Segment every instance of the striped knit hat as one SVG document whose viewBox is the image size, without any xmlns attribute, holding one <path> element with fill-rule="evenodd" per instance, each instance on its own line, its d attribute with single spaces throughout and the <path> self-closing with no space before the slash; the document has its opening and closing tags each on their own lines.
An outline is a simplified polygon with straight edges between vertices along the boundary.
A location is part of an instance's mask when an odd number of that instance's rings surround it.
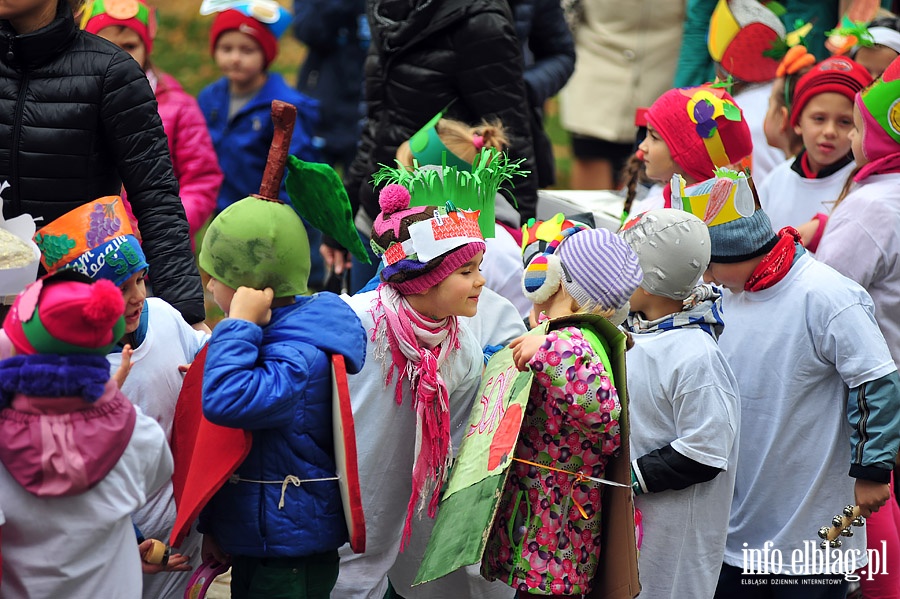
<svg viewBox="0 0 900 599">
<path fill-rule="evenodd" d="M 560 244 L 556 252 L 562 267 L 562 283 L 566 290 L 580 307 L 593 306 L 618 310 L 628 301 L 642 281 L 643 275 L 637 256 L 624 240 L 605 229 L 587 229 L 576 232 Z"/>
</svg>

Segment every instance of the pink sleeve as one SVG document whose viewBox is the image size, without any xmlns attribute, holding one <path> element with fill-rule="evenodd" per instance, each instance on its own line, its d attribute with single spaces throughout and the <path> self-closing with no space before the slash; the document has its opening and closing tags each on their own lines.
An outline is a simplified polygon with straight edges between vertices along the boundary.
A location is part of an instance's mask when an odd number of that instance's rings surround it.
<svg viewBox="0 0 900 599">
<path fill-rule="evenodd" d="M 217 161 L 217 157 L 203 116 L 195 99 L 182 91 L 178 92 L 177 110 L 159 110 L 168 136 L 174 171 L 180 187 L 180 195 L 189 225 L 192 239 L 212 214 L 216 206 L 216 200 L 223 177 Z"/>
</svg>

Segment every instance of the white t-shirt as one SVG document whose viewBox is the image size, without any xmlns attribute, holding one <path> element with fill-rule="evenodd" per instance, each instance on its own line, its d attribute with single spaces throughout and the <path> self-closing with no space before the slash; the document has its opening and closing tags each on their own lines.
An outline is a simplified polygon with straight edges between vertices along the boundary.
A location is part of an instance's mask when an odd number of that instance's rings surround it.
<svg viewBox="0 0 900 599">
<path fill-rule="evenodd" d="M 757 185 L 761 184 L 776 167 L 786 159 L 784 153 L 781 149 L 770 146 L 767 141 L 764 130 L 764 123 L 773 82 L 754 84 L 735 94 L 734 99 L 736 104 L 740 107 L 751 134 L 753 147 L 752 156 L 752 176 Z"/>
<path fill-rule="evenodd" d="M 664 187 L 661 183 L 657 183 L 650 187 L 645 196 L 641 199 L 633 202 L 630 211 L 630 216 L 635 216 L 651 210 L 660 209 L 664 208 L 665 204 L 665 198 L 663 194 Z"/>
<path fill-rule="evenodd" d="M 521 318 L 527 317 L 532 307 L 531 302 L 525 297 L 522 286 L 524 267 L 522 257 L 522 250 L 510 233 L 498 223 L 495 227 L 495 237 L 486 239 L 486 249 L 481 267 L 482 273 L 486 280 L 486 286 L 511 302 L 517 309 Z"/>
<path fill-rule="evenodd" d="M 817 213 L 829 214 L 847 179 L 856 164 L 852 162 L 827 177 L 812 179 L 804 178 L 790 168 L 795 159 L 790 159 L 777 166 L 758 187 L 760 202 L 771 221 L 773 229 L 777 232 L 785 226 L 797 227 L 809 221 Z"/>
<path fill-rule="evenodd" d="M 148 326 L 145 338 L 133 354 L 131 370 L 122 388 L 123 393 L 146 414 L 158 422 L 170 440 L 176 404 L 184 376 L 178 370 L 179 365 L 190 364 L 208 338 L 206 333 L 193 329 L 172 306 L 158 298 L 147 298 Z M 150 497 L 145 506 L 135 513 L 133 519 L 145 538 L 154 538 L 167 542 L 176 518 L 176 510 L 171 479 L 161 489 Z M 144 576 L 144 597 L 148 599 L 181 599 L 192 572 L 173 572 Z M 202 536 L 193 528 L 177 552 L 199 557 Z M 114 372 L 121 363 L 121 352 L 106 356 Z"/>
<path fill-rule="evenodd" d="M 710 481 L 685 488 L 635 496 L 635 506 L 642 511 L 644 536 L 638 563 L 643 596 L 652 597 L 713 597 L 723 556 L 737 462 L 740 417 L 737 381 L 713 338 L 701 329 L 685 328 L 668 331 L 633 335 L 635 345 L 626 353 L 630 430 L 630 449 L 632 461 L 669 444 L 679 453 L 702 464 L 725 470 Z"/>
<path fill-rule="evenodd" d="M 505 347 L 514 339 L 527 332 L 524 322 L 516 307 L 508 300 L 487 287 L 483 287 L 479 300 L 477 314 L 473 317 L 460 317 L 481 347 L 501 345 Z"/>
<path fill-rule="evenodd" d="M 353 308 L 367 333 L 366 364 L 360 373 L 348 377 L 349 388 L 357 438 L 357 458 L 366 527 L 366 553 L 354 555 L 347 544 L 340 550 L 341 560 L 339 576 L 331 596 L 336 599 L 382 599 L 387 589 L 387 574 L 397 558 L 411 490 L 411 479 L 416 431 L 416 416 L 411 407 L 411 394 L 408 383 L 404 382 L 402 406 L 395 402 L 396 370 L 390 385 L 384 386 L 391 357 L 389 349 L 385 352 L 378 341 L 370 341 L 374 320 L 370 312 L 378 291 L 341 297 Z M 454 452 L 458 449 L 479 387 L 483 365 L 483 350 L 463 322 L 459 325 L 460 348 L 451 354 L 441 370 L 450 393 L 451 433 Z M 422 523 L 414 516 L 413 534 Z"/>
<path fill-rule="evenodd" d="M 743 569 L 749 550 L 762 550 L 770 540 L 769 552 L 755 555 L 757 572 L 766 567 L 772 574 L 779 554 L 783 560 L 784 574 L 799 575 L 807 573 L 803 560 L 791 571 L 793 551 L 803 552 L 806 542 L 818 547 L 816 532 L 847 504 L 854 504 L 854 480 L 848 476 L 850 461 L 850 426 L 847 416 L 848 389 L 887 375 L 897 369 L 874 319 L 872 300 L 860 286 L 806 254 L 799 258 L 782 281 L 759 292 L 723 293 L 726 327 L 718 342 L 740 385 L 741 413 L 740 454 L 724 562 Z M 855 568 L 865 564 L 865 529 L 844 540 L 843 550 Z M 850 554 L 846 550 L 860 550 L 861 554 Z"/>
<path fill-rule="evenodd" d="M 136 599 L 141 598 L 141 565 L 131 514 L 147 501 L 148 497 L 170 479 L 173 469 L 172 458 L 164 435 L 158 424 L 138 410 L 137 421 L 129 443 L 116 465 L 98 484 L 82 494 L 64 497 L 36 497 L 23 488 L 0 464 L 0 503 L 4 508 L 6 519 L 2 535 L 2 598 L 7 599 L 25 599 L 39 597 L 77 599 L 115 598 Z"/>
<path fill-rule="evenodd" d="M 852 190 L 831 215 L 815 257 L 866 288 L 874 301 L 876 318 L 886 339 L 895 363 L 900 365 L 900 176 L 893 174 L 869 176 L 863 184 Z"/>
</svg>

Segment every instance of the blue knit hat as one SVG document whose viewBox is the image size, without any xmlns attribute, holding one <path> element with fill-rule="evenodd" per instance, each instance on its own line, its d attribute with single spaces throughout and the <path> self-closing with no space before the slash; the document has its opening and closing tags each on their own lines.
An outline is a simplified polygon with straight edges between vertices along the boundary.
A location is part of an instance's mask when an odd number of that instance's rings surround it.
<svg viewBox="0 0 900 599">
<path fill-rule="evenodd" d="M 723 264 L 743 262 L 768 253 L 776 245 L 778 239 L 774 232 L 769 218 L 761 208 L 757 208 L 751 216 L 743 217 L 718 225 L 709 227 L 709 231 L 711 246 L 711 255 L 710 262 Z"/>
</svg>

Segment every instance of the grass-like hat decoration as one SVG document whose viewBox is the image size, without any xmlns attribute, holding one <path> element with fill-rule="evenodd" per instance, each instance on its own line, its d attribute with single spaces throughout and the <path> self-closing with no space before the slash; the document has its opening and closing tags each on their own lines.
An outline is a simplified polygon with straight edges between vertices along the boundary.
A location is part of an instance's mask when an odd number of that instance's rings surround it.
<svg viewBox="0 0 900 599">
<path fill-rule="evenodd" d="M 522 160 L 510 161 L 504 153 L 492 148 L 485 148 L 476 157 L 469 172 L 454 166 L 448 166 L 445 159 L 441 165 L 431 165 L 419 167 L 418 162 L 414 161 L 415 168 L 411 170 L 401 165 L 397 169 L 383 164 L 372 180 L 376 186 L 393 183 L 401 185 L 409 190 L 411 197 L 410 206 L 444 206 L 448 201 L 457 208 L 472 211 L 480 211 L 479 226 L 485 239 L 494 237 L 495 223 L 495 195 L 502 184 L 516 176 L 526 176 L 528 172 L 521 169 Z"/>
</svg>

